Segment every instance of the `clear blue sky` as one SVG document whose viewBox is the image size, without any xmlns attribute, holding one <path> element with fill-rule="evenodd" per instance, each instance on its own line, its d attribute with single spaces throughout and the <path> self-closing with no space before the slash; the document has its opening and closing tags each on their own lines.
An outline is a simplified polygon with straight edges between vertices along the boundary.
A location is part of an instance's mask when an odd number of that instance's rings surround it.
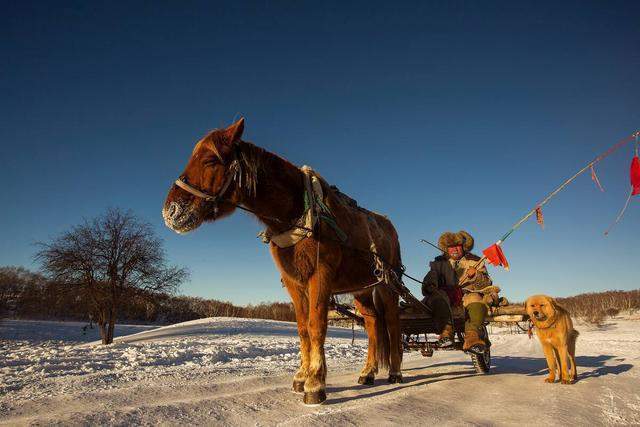
<svg viewBox="0 0 640 427">
<path fill-rule="evenodd" d="M 418 2 L 392 6 L 390 2 L 234 2 L 14 2 L 3 6 L 0 77 L 0 206 L 0 265 L 23 265 L 33 269 L 34 241 L 44 241 L 111 206 L 127 207 L 152 224 L 165 242 L 170 261 L 189 267 L 193 276 L 181 292 L 242 303 L 288 299 L 266 248 L 255 236 L 262 227 L 244 212 L 181 237 L 164 227 L 160 209 L 170 184 L 183 168 L 196 140 L 209 130 L 227 124 L 240 115 L 246 117 L 245 138 L 300 164 L 309 164 L 366 207 L 387 214 L 399 230 L 405 264 L 411 274 L 422 277 L 436 251 L 417 242 L 420 237 L 435 240 L 442 231 L 466 229 L 476 237 L 478 251 L 495 241 L 540 198 L 604 149 L 640 127 L 640 1 L 515 2 Z M 638 288 L 640 207 L 636 198 L 623 222 L 605 239 L 603 232 L 621 208 L 627 189 L 631 146 L 603 162 L 597 170 L 607 191 L 601 195 L 586 174 L 545 208 L 546 229 L 542 231 L 531 220 L 503 246 L 513 271 L 490 270 L 509 298 L 518 299 L 537 292 L 561 296 L 596 290 Z"/>
</svg>

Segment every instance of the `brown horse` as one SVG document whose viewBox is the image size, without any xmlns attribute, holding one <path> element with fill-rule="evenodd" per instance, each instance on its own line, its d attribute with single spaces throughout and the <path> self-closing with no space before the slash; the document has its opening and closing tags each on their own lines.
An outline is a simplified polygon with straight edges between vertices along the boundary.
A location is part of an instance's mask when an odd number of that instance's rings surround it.
<svg viewBox="0 0 640 427">
<path fill-rule="evenodd" d="M 389 367 L 389 382 L 401 382 L 401 350 L 397 295 L 384 283 L 371 287 L 381 275 L 374 274 L 374 257 L 370 251 L 374 250 L 388 265 L 401 267 L 400 250 L 396 230 L 387 218 L 358 207 L 332 188 L 319 176 L 315 175 L 324 195 L 323 203 L 329 208 L 335 223 L 319 220 L 310 234 L 288 247 L 280 247 L 271 240 L 270 251 L 294 305 L 300 341 L 301 365 L 294 377 L 293 387 L 296 392 L 304 392 L 304 403 L 321 404 L 326 398 L 325 389 L 326 367 L 324 348 L 331 294 L 351 291 L 364 318 L 369 341 L 367 360 L 358 382 L 362 384 L 372 384 L 379 367 Z M 282 158 L 241 139 L 245 121 L 241 119 L 226 129 L 212 131 L 197 143 L 183 173 L 170 190 L 163 208 L 163 216 L 167 226 L 178 233 L 191 231 L 206 221 L 213 221 L 229 215 L 238 207 L 250 211 L 265 225 L 270 236 L 285 233 L 305 214 L 305 172 Z M 338 227 L 343 233 L 343 240 L 338 237 Z"/>
</svg>

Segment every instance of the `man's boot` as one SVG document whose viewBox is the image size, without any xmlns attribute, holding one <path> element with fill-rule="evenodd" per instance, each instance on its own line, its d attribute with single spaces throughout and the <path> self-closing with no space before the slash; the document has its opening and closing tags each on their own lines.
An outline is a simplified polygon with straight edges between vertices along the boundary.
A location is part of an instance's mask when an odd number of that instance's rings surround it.
<svg viewBox="0 0 640 427">
<path fill-rule="evenodd" d="M 482 330 L 487 311 L 487 306 L 480 302 L 473 302 L 466 306 L 467 321 L 465 323 L 465 338 L 462 350 L 480 354 L 484 352 L 486 345 L 484 339 L 480 335 L 480 331 Z"/>
<path fill-rule="evenodd" d="M 439 337 L 438 344 L 439 347 L 448 347 L 453 345 L 454 343 L 454 331 L 452 325 L 448 324 L 443 328 L 443 329 Z"/>
<path fill-rule="evenodd" d="M 486 347 L 486 343 L 480 336 L 478 332 L 475 328 L 468 328 L 465 332 L 465 337 L 463 347 L 463 351 L 469 351 L 473 353 L 480 354 L 484 352 Z"/>
</svg>

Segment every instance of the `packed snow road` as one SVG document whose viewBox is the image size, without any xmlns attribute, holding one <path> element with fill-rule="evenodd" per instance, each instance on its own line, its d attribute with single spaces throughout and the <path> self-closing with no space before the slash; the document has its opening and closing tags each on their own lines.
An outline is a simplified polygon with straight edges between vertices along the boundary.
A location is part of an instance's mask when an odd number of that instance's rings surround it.
<svg viewBox="0 0 640 427">
<path fill-rule="evenodd" d="M 92 424 L 303 425 L 423 424 L 558 425 L 621 425 L 640 424 L 640 321 L 615 319 L 600 329 L 582 327 L 577 349 L 579 380 L 575 385 L 545 384 L 546 364 L 538 343 L 524 335 L 510 335 L 498 330 L 492 334 L 492 370 L 490 375 L 477 375 L 468 357 L 461 352 L 439 352 L 428 360 L 416 354 L 406 355 L 403 367 L 404 384 L 387 385 L 383 372 L 372 386 L 359 386 L 356 381 L 366 353 L 366 338 L 358 331 L 353 346 L 351 329 L 332 328 L 326 346 L 329 373 L 327 381 L 328 401 L 320 407 L 310 408 L 301 405 L 301 396 L 291 392 L 291 377 L 298 364 L 296 325 L 283 322 L 241 319 L 216 318 L 199 320 L 157 329 L 131 327 L 127 332 L 144 331 L 119 338 L 112 346 L 72 342 L 77 336 L 63 332 L 66 324 L 35 322 L 29 324 L 5 322 L 0 325 L 0 424 Z M 52 341 L 51 329 L 58 330 L 60 341 Z"/>
</svg>

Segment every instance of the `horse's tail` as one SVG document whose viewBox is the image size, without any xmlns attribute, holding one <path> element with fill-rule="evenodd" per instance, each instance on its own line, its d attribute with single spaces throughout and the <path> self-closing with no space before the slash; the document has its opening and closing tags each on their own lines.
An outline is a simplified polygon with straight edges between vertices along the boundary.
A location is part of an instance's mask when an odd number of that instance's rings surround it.
<svg viewBox="0 0 640 427">
<path fill-rule="evenodd" d="M 388 369 L 390 365 L 390 344 L 389 333 L 385 316 L 385 305 L 379 292 L 376 287 L 373 292 L 373 296 L 376 313 L 376 360 L 379 369 Z"/>
</svg>

